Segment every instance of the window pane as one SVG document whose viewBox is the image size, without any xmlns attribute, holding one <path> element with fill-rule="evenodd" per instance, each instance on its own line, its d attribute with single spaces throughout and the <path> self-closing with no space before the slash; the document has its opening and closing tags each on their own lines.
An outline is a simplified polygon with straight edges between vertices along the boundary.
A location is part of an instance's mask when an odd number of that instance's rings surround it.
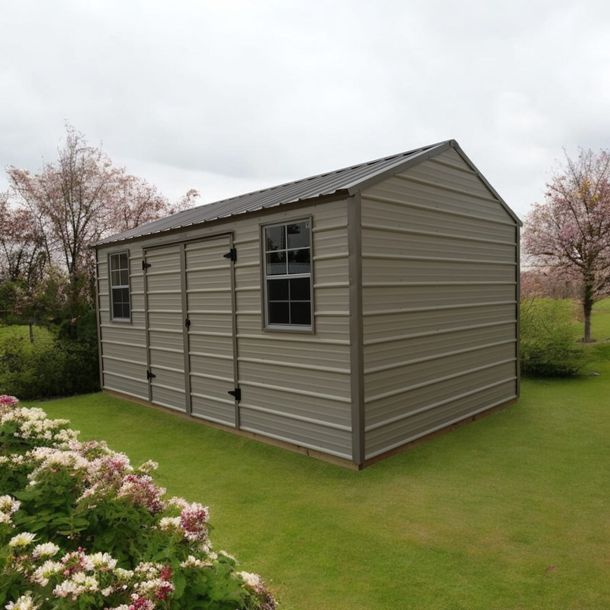
<svg viewBox="0 0 610 610">
<path fill-rule="evenodd" d="M 310 302 L 290 302 L 291 322 L 292 324 L 307 325 L 311 325 L 311 309 Z"/>
<path fill-rule="evenodd" d="M 290 249 L 295 248 L 308 247 L 310 244 L 310 240 L 309 221 L 287 225 L 287 247 Z"/>
<path fill-rule="evenodd" d="M 110 258 L 110 266 L 111 270 L 115 270 L 118 269 L 119 265 L 119 259 L 118 255 L 111 255 Z"/>
<path fill-rule="evenodd" d="M 116 286 L 120 284 L 120 271 L 111 271 L 111 284 L 112 286 Z"/>
<path fill-rule="evenodd" d="M 310 279 L 308 278 L 289 279 L 290 283 L 290 301 L 310 301 Z"/>
<path fill-rule="evenodd" d="M 122 269 L 127 269 L 128 267 L 128 257 L 127 253 L 123 253 L 119 254 L 119 268 Z"/>
<path fill-rule="evenodd" d="M 288 324 L 290 320 L 289 319 L 289 304 L 286 302 L 270 302 L 268 310 L 268 320 L 269 324 Z"/>
<path fill-rule="evenodd" d="M 276 226 L 274 227 L 269 227 L 265 229 L 265 233 L 266 237 L 265 242 L 265 247 L 267 251 L 278 250 L 285 249 L 285 226 Z"/>
<path fill-rule="evenodd" d="M 288 286 L 290 280 L 284 279 L 279 280 L 267 280 L 267 296 L 269 301 L 277 301 L 279 300 L 288 301 L 289 297 Z"/>
<path fill-rule="evenodd" d="M 129 282 L 128 274 L 128 270 L 124 270 L 120 271 L 120 281 L 121 285 L 127 286 Z"/>
<path fill-rule="evenodd" d="M 266 270 L 268 275 L 286 274 L 286 254 L 285 250 L 280 252 L 272 252 L 267 254 L 267 268 Z"/>
<path fill-rule="evenodd" d="M 310 273 L 310 251 L 308 248 L 298 250 L 288 251 L 288 274 L 306 273 Z"/>
<path fill-rule="evenodd" d="M 113 318 L 121 318 L 122 316 L 122 305 L 119 303 L 114 302 L 116 303 L 113 303 Z"/>
</svg>

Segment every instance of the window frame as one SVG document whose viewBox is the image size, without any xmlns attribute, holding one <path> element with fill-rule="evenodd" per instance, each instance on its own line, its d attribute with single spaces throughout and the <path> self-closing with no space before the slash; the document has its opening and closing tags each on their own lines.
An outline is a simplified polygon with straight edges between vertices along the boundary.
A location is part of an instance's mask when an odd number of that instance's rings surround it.
<svg viewBox="0 0 610 610">
<path fill-rule="evenodd" d="M 286 332 L 306 334 L 315 334 L 314 280 L 314 270 L 313 217 L 309 215 L 279 220 L 272 222 L 260 223 L 259 228 L 260 239 L 261 281 L 261 312 L 262 330 L 266 332 Z M 273 227 L 284 226 L 301 222 L 309 222 L 309 230 L 310 269 L 308 274 L 292 274 L 296 278 L 309 276 L 310 300 L 310 311 L 311 319 L 309 325 L 293 324 L 273 324 L 268 322 L 268 302 L 267 279 L 279 278 L 290 279 L 291 274 L 267 276 L 267 255 L 265 229 Z"/>
<path fill-rule="evenodd" d="M 132 301 L 131 278 L 131 266 L 130 251 L 127 249 L 111 252 L 109 252 L 107 256 L 107 277 L 108 285 L 109 307 L 109 318 L 111 322 L 122 324 L 132 324 Z M 112 268 L 111 261 L 113 256 L 119 256 L 121 255 L 126 255 L 127 259 L 127 264 L 128 280 L 127 285 L 122 285 L 112 286 Z M 127 288 L 129 297 L 129 317 L 127 318 L 114 317 L 113 288 Z"/>
</svg>

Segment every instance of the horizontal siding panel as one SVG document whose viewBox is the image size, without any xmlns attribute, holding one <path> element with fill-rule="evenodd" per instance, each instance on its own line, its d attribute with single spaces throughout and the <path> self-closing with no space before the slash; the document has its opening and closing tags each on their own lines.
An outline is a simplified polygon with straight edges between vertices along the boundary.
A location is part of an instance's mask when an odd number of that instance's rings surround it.
<svg viewBox="0 0 610 610">
<path fill-rule="evenodd" d="M 103 350 L 103 354 L 109 357 L 123 358 L 129 361 L 135 361 L 146 362 L 146 351 L 144 346 L 133 345 L 129 344 L 108 342 L 103 340 L 102 344 Z"/>
<path fill-rule="evenodd" d="M 317 341 L 315 337 L 307 335 L 300 342 L 286 333 L 268 333 L 262 338 L 240 338 L 239 343 L 239 357 L 262 358 L 272 360 L 284 360 L 288 362 L 315 365 L 324 365 L 343 368 L 349 366 L 349 345 L 324 344 Z"/>
<path fill-rule="evenodd" d="M 186 412 L 186 397 L 184 391 L 177 390 L 173 388 L 162 387 L 153 385 L 152 388 L 152 402 L 159 405 L 182 412 Z"/>
<path fill-rule="evenodd" d="M 365 402 L 373 401 L 379 396 L 392 392 L 397 392 L 411 386 L 426 383 L 430 383 L 448 376 L 465 373 L 473 369 L 479 369 L 508 359 L 515 358 L 515 342 L 491 347 L 486 347 L 478 350 L 452 355 L 443 356 L 436 359 L 405 365 L 398 368 L 365 374 Z"/>
<path fill-rule="evenodd" d="M 432 309 L 423 311 L 403 313 L 397 313 L 386 315 L 374 314 L 365 316 L 364 331 L 364 343 L 385 338 L 389 340 L 408 334 L 441 332 L 458 327 L 482 324 L 489 324 L 514 320 L 516 316 L 516 303 L 509 303 L 471 307 L 455 307 L 450 310 L 442 309 Z"/>
<path fill-rule="evenodd" d="M 395 226 L 374 224 L 363 225 L 362 248 L 363 252 L 389 252 L 399 255 L 424 256 L 429 257 L 482 258 L 490 261 L 505 262 L 515 262 L 515 246 L 511 244 L 478 241 L 463 239 L 458 236 L 441 234 L 435 235 L 433 226 L 428 234 L 424 235 L 410 232 L 408 228 L 402 229 L 398 221 Z"/>
<path fill-rule="evenodd" d="M 230 311 L 223 311 L 227 305 L 218 309 L 212 308 L 208 309 L 208 303 L 203 303 L 204 309 L 188 311 L 188 316 L 191 323 L 190 327 L 191 331 L 217 332 L 232 333 L 232 316 Z"/>
<path fill-rule="evenodd" d="M 476 285 L 446 286 L 442 285 L 416 286 L 370 286 L 364 285 L 363 292 L 364 311 L 369 312 L 389 310 L 403 307 L 414 308 L 431 306 L 478 304 L 484 302 L 501 302 L 510 301 L 515 298 L 515 286 L 513 282 L 507 285 Z"/>
<path fill-rule="evenodd" d="M 111 341 L 123 344 L 135 344 L 144 346 L 146 340 L 144 327 L 135 327 L 134 325 L 127 323 L 110 323 L 112 324 L 102 326 L 102 337 L 104 341 Z"/>
<path fill-rule="evenodd" d="M 465 395 L 484 387 L 515 377 L 515 363 L 505 363 L 496 366 L 455 377 L 433 384 L 418 387 L 374 402 L 367 405 L 365 423 L 366 427 L 377 426 L 389 420 L 400 418 L 416 411 L 433 406 L 437 403 L 451 400 L 459 396 Z M 514 383 L 511 389 L 514 390 Z"/>
<path fill-rule="evenodd" d="M 249 407 L 260 409 L 267 409 L 279 413 L 284 413 L 288 416 L 313 419 L 322 422 L 328 422 L 347 427 L 351 427 L 351 410 L 349 404 L 335 401 L 315 396 L 305 396 L 272 388 L 244 385 L 242 389 L 242 400 L 239 406 L 244 408 Z"/>
<path fill-rule="evenodd" d="M 194 353 L 191 351 L 189 355 L 190 359 L 190 369 L 193 374 L 202 374 L 214 376 L 228 380 L 230 387 L 225 389 L 233 389 L 234 382 L 233 379 L 233 360 L 230 354 L 221 354 L 217 351 L 205 353 Z"/>
<path fill-rule="evenodd" d="M 408 199 L 401 203 L 402 198 L 377 197 L 379 198 L 367 198 L 366 204 L 363 208 L 362 221 L 366 224 L 391 224 L 396 217 L 397 211 L 402 213 L 409 219 L 409 228 L 414 230 L 429 231 L 432 226 L 438 233 L 449 233 L 461 237 L 465 237 L 489 239 L 497 239 L 501 241 L 513 241 L 516 229 L 514 223 L 506 224 L 470 217 L 446 214 L 444 210 L 420 207 L 416 205 L 409 205 Z"/>
<path fill-rule="evenodd" d="M 516 282 L 516 265 L 470 263 L 458 261 L 453 262 L 428 260 L 388 259 L 364 256 L 362 265 L 364 278 L 375 278 L 375 282 L 399 282 L 418 281 L 441 282 L 472 282 L 483 281 Z"/>
<path fill-rule="evenodd" d="M 151 350 L 154 348 L 160 348 L 183 351 L 183 338 L 182 329 L 168 330 L 164 330 L 149 328 L 149 334 L 150 346 Z M 162 358 L 160 358 L 159 362 L 162 362 Z"/>
<path fill-rule="evenodd" d="M 448 352 L 471 349 L 475 347 L 500 342 L 515 340 L 515 321 L 510 321 L 500 325 L 487 326 L 482 328 L 470 328 L 449 333 L 440 333 L 415 337 L 399 339 L 395 338 L 391 341 L 385 341 L 367 345 L 364 360 L 365 372 L 383 366 L 394 367 L 405 361 L 420 358 L 428 358 L 441 355 Z"/>
<path fill-rule="evenodd" d="M 317 392 L 344 397 L 350 394 L 350 376 L 343 373 L 331 372 L 303 368 L 307 366 L 293 361 L 287 361 L 288 366 L 271 364 L 266 359 L 265 363 L 240 360 L 239 365 L 239 372 L 240 382 L 255 382 L 263 380 L 273 385 L 288 387 L 293 390 L 309 390 L 313 389 Z"/>
<path fill-rule="evenodd" d="M 349 459 L 351 459 L 351 433 L 306 422 L 293 420 L 288 418 L 243 408 L 240 412 L 241 429 L 260 434 L 276 439 L 294 443 L 301 446 L 328 453 Z"/>
<path fill-rule="evenodd" d="M 146 381 L 146 361 L 129 362 L 126 358 L 120 357 L 120 360 L 104 355 L 103 358 L 103 366 L 105 374 L 116 374 L 129 376 L 139 380 Z"/>
<path fill-rule="evenodd" d="M 515 397 L 515 381 L 509 381 L 504 384 L 484 390 L 479 393 L 446 404 L 436 409 L 432 409 L 372 431 L 366 432 L 366 457 L 370 458 L 439 429 L 475 414 L 508 401 Z"/>
<path fill-rule="evenodd" d="M 181 310 L 171 309 L 156 309 L 150 308 L 148 316 L 149 329 L 157 329 L 176 330 L 181 334 L 184 321 Z"/>
<path fill-rule="evenodd" d="M 192 394 L 192 412 L 193 416 L 210 421 L 233 427 L 235 426 L 235 405 L 230 401 L 223 402 L 214 396 L 206 395 Z"/>
<path fill-rule="evenodd" d="M 151 363 L 160 363 L 168 367 L 176 369 L 184 369 L 184 357 L 182 349 L 175 348 L 170 351 L 165 349 L 162 349 L 157 346 L 151 346 L 150 353 Z"/>
<path fill-rule="evenodd" d="M 129 395 L 144 399 L 148 399 L 148 384 L 145 380 L 141 381 L 136 379 L 129 379 L 123 376 L 104 371 L 104 388 L 119 392 L 123 392 Z"/>
<path fill-rule="evenodd" d="M 192 330 L 189 333 L 189 348 L 190 352 L 206 353 L 210 353 L 232 357 L 233 351 L 230 332 L 225 332 L 215 329 L 213 332 Z"/>
<path fill-rule="evenodd" d="M 464 172 L 446 165 L 431 162 L 420 164 L 411 168 L 402 174 L 403 176 L 437 184 L 442 187 L 448 187 L 454 189 L 468 192 L 476 195 L 481 198 L 491 200 L 496 199 L 493 195 L 475 174 Z M 490 205 L 494 205 L 494 201 L 490 201 Z"/>
</svg>

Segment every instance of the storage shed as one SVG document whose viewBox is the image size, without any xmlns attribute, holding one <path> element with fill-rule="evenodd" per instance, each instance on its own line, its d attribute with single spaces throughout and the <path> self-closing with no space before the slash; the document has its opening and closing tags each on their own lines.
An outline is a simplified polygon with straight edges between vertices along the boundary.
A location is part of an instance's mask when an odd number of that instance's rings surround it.
<svg viewBox="0 0 610 610">
<path fill-rule="evenodd" d="M 455 142 L 451 140 L 187 210 L 100 241 L 96 246 L 101 386 L 106 390 L 165 407 L 231 430 L 360 467 L 408 443 L 518 398 L 519 220 Z"/>
</svg>

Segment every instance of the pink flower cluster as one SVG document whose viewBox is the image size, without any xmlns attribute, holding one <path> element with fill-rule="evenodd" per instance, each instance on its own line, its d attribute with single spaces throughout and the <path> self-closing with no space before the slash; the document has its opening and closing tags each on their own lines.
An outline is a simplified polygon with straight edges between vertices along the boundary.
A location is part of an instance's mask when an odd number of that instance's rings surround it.
<svg viewBox="0 0 610 610">
<path fill-rule="evenodd" d="M 141 474 L 128 474 L 123 479 L 117 493 L 117 497 L 122 497 L 129 498 L 134 505 L 145 507 L 150 512 L 154 514 L 160 512 L 164 509 L 165 505 L 162 499 L 166 491 L 165 489 L 157 486 L 149 475 Z"/>
<path fill-rule="evenodd" d="M 76 483 L 80 496 L 76 502 L 79 508 L 93 508 L 99 500 L 127 502 L 146 509 L 154 518 L 152 527 L 158 532 L 167 532 L 167 547 L 175 549 L 180 560 L 178 570 L 209 570 L 228 561 L 233 568 L 235 560 L 223 552 L 213 553 L 208 537 L 209 509 L 204 505 L 177 497 L 166 500 L 166 490 L 156 484 L 150 474 L 158 465 L 150 461 L 135 469 L 125 454 L 112 451 L 103 441 L 77 441 L 78 432 L 69 429 L 65 420 L 50 420 L 42 410 L 19 407 L 17 398 L 0 395 L 0 429 L 5 423 L 12 434 L 16 421 L 22 438 L 28 438 L 33 448 L 25 453 L 12 453 L 0 456 L 0 469 L 27 468 L 29 485 L 34 486 L 58 474 L 67 473 Z M 36 535 L 29 532 L 15 532 L 7 546 L 9 555 L 5 572 L 8 577 L 11 572 L 20 574 L 29 584 L 22 596 L 5 606 L 13 610 L 35 610 L 40 607 L 49 607 L 47 603 L 82 605 L 84 597 L 96 600 L 90 607 L 111 610 L 150 610 L 169 607 L 175 588 L 170 566 L 156 563 L 140 563 L 132 571 L 117 567 L 117 560 L 107 553 L 88 553 L 83 548 L 63 553 L 58 544 L 36 540 Z M 232 578 L 236 578 L 245 591 L 253 592 L 266 610 L 275 608 L 275 603 L 257 575 L 233 572 Z M 12 535 L 14 527 L 12 517 L 20 508 L 20 502 L 9 496 L 0 496 L 0 525 Z"/>
<path fill-rule="evenodd" d="M 0 395 L 0 408 L 4 407 L 8 408 L 13 407 L 20 401 L 15 397 L 10 395 Z"/>
</svg>

